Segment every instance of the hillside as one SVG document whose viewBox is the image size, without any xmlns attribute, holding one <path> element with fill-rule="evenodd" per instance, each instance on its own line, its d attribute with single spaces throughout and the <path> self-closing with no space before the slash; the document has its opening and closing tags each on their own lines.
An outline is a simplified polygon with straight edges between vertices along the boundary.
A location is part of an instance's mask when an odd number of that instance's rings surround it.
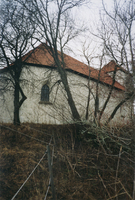
<svg viewBox="0 0 135 200">
<path fill-rule="evenodd" d="M 49 182 L 49 172 L 47 154 L 47 146 L 50 142 L 51 157 L 53 164 L 53 174 L 55 191 L 57 200 L 107 200 L 113 199 L 120 200 L 130 200 L 132 195 L 133 169 L 132 154 L 130 149 L 131 127 L 124 127 L 115 129 L 102 127 L 102 129 L 93 125 L 84 127 L 78 137 L 78 129 L 73 125 L 54 126 L 46 125 L 23 124 L 20 126 L 16 126 L 8 124 L 1 124 L 0 127 L 0 200 L 18 199 L 31 200 L 52 199 L 52 194 Z M 20 190 L 23 183 L 24 185 Z"/>
</svg>

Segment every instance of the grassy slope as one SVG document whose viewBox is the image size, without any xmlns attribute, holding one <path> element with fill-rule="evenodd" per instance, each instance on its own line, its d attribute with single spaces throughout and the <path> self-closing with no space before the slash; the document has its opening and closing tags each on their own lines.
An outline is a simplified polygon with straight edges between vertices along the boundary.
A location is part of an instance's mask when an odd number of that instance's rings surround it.
<svg viewBox="0 0 135 200">
<path fill-rule="evenodd" d="M 91 127 L 87 127 L 88 130 L 78 139 L 75 127 L 66 125 L 60 126 L 39 125 L 25 124 L 17 127 L 9 124 L 3 124 L 0 129 L 0 200 L 7 200 L 11 199 L 21 186 L 39 161 L 45 152 L 48 144 L 52 136 L 52 142 L 50 147 L 52 152 L 54 146 L 53 167 L 53 174 L 57 200 L 88 200 L 117 199 L 131 199 L 132 191 L 133 172 L 132 169 L 132 156 L 130 150 L 130 148 L 121 143 L 118 138 L 122 134 L 126 135 L 128 130 L 128 138 L 130 134 L 130 129 L 122 129 L 117 130 L 117 137 L 114 142 L 113 134 L 116 131 L 112 130 L 107 130 Z M 47 155 L 43 160 L 36 170 L 24 186 L 15 199 L 28 200 L 36 200 L 44 199 L 49 181 L 49 177 Z M 51 193 L 51 189 L 50 187 L 47 199 L 52 199 Z M 33 138 L 35 138 L 41 141 L 38 141 Z"/>
</svg>

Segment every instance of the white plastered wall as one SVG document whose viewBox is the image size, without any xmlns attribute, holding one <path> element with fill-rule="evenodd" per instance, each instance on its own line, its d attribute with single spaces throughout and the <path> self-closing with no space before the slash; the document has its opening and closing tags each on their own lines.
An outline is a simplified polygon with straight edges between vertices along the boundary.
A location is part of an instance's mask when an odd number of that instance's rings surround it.
<svg viewBox="0 0 135 200">
<path fill-rule="evenodd" d="M 36 123 L 57 124 L 68 123 L 73 121 L 71 111 L 68 105 L 67 101 L 67 97 L 64 89 L 62 83 L 58 82 L 60 79 L 58 72 L 56 70 L 52 70 L 48 68 L 36 67 L 30 66 L 26 66 L 23 70 L 21 78 L 23 82 L 21 82 L 23 90 L 27 98 L 23 104 L 20 109 L 20 121 L 23 122 Z M 83 120 L 85 120 L 87 100 L 88 98 L 88 80 L 80 75 L 74 74 L 70 72 L 67 72 L 70 88 L 76 105 L 80 115 Z M 4 95 L 7 96 L 5 102 L 0 100 L 0 107 L 2 115 L 1 116 L 0 121 L 7 122 L 13 122 L 13 92 L 12 95 L 9 92 Z M 111 99 L 108 104 L 103 115 L 103 122 L 109 117 L 116 105 L 122 100 L 123 96 L 122 92 L 114 90 Z M 121 123 L 121 122 L 125 123 L 130 120 L 130 112 L 128 104 L 124 106 L 123 105 L 123 109 L 119 109 L 115 117 L 112 121 L 112 123 Z M 94 109 L 95 103 L 94 99 L 95 95 L 96 82 L 90 80 L 91 93 L 90 97 L 89 114 L 89 120 L 92 120 L 94 115 Z M 109 88 L 101 83 L 99 89 L 99 112 L 100 112 L 109 92 Z M 41 89 L 44 84 L 48 84 L 50 91 L 50 103 L 48 104 L 40 102 L 41 94 Z"/>
</svg>

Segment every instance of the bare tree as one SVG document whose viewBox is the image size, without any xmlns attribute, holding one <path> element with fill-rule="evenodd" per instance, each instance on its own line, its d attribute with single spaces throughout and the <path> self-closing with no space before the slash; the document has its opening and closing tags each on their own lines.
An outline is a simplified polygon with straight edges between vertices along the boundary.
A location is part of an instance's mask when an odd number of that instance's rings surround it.
<svg viewBox="0 0 135 200">
<path fill-rule="evenodd" d="M 135 38 L 134 37 L 133 32 L 135 16 L 134 11 L 134 5 L 133 0 L 128 1 L 130 2 L 121 3 L 120 1 L 114 0 L 114 5 L 112 11 L 112 13 L 106 9 L 104 2 L 105 1 L 102 1 L 104 10 L 100 15 L 101 27 L 98 26 L 97 31 L 98 29 L 98 34 L 94 35 L 99 38 L 101 40 L 104 51 L 104 53 L 105 57 L 115 61 L 116 64 L 115 69 L 112 76 L 112 84 L 109 91 L 108 96 L 100 112 L 99 117 L 99 121 L 101 120 L 102 116 L 111 97 L 114 86 L 116 79 L 117 69 L 123 70 L 123 66 L 124 67 L 126 76 L 131 79 L 133 70 L 134 68 L 134 51 L 133 46 Z M 133 98 L 133 90 L 130 89 L 133 87 L 131 87 L 127 89 L 126 80 L 125 82 L 126 92 L 124 97 L 124 101 L 123 98 L 120 103 L 116 106 L 110 115 L 109 120 L 106 120 L 108 124 L 112 118 L 113 120 L 113 118 L 120 107 L 127 101 Z M 95 104 L 98 111 L 98 101 L 95 102 Z M 95 119 L 97 116 L 96 112 L 97 113 L 95 108 Z M 97 93 L 96 97 L 97 95 L 98 97 L 98 92 Z M 100 77 L 100 72 L 99 75 Z M 98 90 L 98 86 L 97 89 Z"/>
<path fill-rule="evenodd" d="M 102 70 L 104 58 L 105 56 L 105 50 L 103 46 L 102 54 L 100 55 L 97 54 L 97 56 L 96 56 L 96 52 L 94 57 L 90 54 L 88 53 L 90 50 L 89 46 L 88 48 L 83 47 L 83 54 L 88 64 L 89 68 L 89 72 L 88 87 L 88 95 L 87 99 L 86 114 L 86 119 L 88 119 L 88 115 L 90 102 L 90 95 L 91 93 L 94 99 L 94 122 L 98 124 L 100 124 L 101 119 L 108 104 L 109 103 L 110 103 L 112 97 L 111 96 L 112 93 L 115 88 L 114 85 L 116 80 L 115 78 L 117 70 L 119 67 L 120 66 L 116 65 L 115 66 L 112 77 L 112 84 L 110 86 L 108 91 L 110 91 L 104 97 L 105 100 L 103 105 L 102 108 L 99 108 L 100 103 L 101 99 L 100 98 L 101 90 L 101 86 L 100 82 L 101 78 L 105 75 Z M 91 59 L 93 59 L 94 58 L 98 58 L 99 62 L 99 69 L 97 69 L 97 78 L 96 85 L 94 93 L 93 93 L 92 89 L 91 80 L 90 71 Z M 112 118 L 111 116 L 107 122 L 108 124 L 114 116 L 115 116 L 116 112 L 115 113 L 115 114 L 113 113 Z M 119 105 L 115 110 L 119 110 L 117 109 L 121 106 Z M 125 103 L 125 100 L 124 101 Z"/>
<path fill-rule="evenodd" d="M 67 96 L 67 100 L 72 113 L 73 119 L 79 121 L 81 120 L 79 113 L 76 106 L 70 89 L 66 72 L 65 68 L 66 68 L 65 62 L 64 59 L 64 47 L 68 44 L 70 40 L 77 36 L 78 36 L 79 32 L 83 30 L 76 28 L 76 24 L 75 26 L 73 19 L 71 17 L 70 13 L 73 8 L 81 5 L 86 0 L 72 0 L 74 1 L 66 0 L 56 0 L 52 1 L 48 0 L 45 1 L 41 0 L 40 1 L 36 0 L 28 1 L 24 0 L 24 1 L 17 0 L 25 9 L 28 13 L 28 14 L 32 16 L 32 18 L 31 24 L 36 23 L 37 27 L 36 31 L 37 35 L 36 40 L 44 42 L 48 44 L 48 50 L 52 56 L 56 65 L 61 78 L 61 80 L 65 89 Z M 60 52 L 58 50 L 59 48 Z"/>
<path fill-rule="evenodd" d="M 125 96 L 114 109 L 109 118 L 107 122 L 108 123 L 114 116 L 117 111 L 120 107 L 122 105 L 127 101 L 130 99 L 134 99 L 133 102 L 134 111 L 133 115 L 134 117 L 135 109 L 134 89 L 135 81 L 135 53 L 134 49 L 135 39 L 134 31 L 135 25 L 135 5 L 134 0 L 124 1 L 113 0 L 113 7 L 109 12 L 103 0 L 102 1 L 104 10 L 104 14 L 102 16 L 101 14 L 101 19 L 102 27 L 98 29 L 99 33 L 99 37 L 103 42 L 104 48 L 105 46 L 106 54 L 107 56 L 112 58 L 117 63 L 119 67 L 122 66 L 124 67 L 126 71 L 131 75 L 127 77 L 133 81 L 129 80 L 127 81 L 131 83 L 130 87 L 126 85 L 125 84 L 126 89 Z M 133 119 L 134 123 L 134 127 L 132 137 L 132 147 L 134 159 L 134 164 L 135 162 L 135 119 Z M 134 182 L 133 195 L 133 200 L 135 200 L 135 181 L 134 180 Z M 135 166 L 134 167 L 134 179 L 135 180 Z"/>
<path fill-rule="evenodd" d="M 20 124 L 19 114 L 19 110 L 21 106 L 26 99 L 27 98 L 24 93 L 20 84 L 20 78 L 23 67 L 22 57 L 28 50 L 35 30 L 33 26 L 31 26 L 30 20 L 30 16 L 28 16 L 23 8 L 18 6 L 17 3 L 12 2 L 7 0 L 6 4 L 4 1 L 2 8 L 1 6 L 1 14 L 0 19 L 1 17 L 0 32 L 0 53 L 1 51 L 0 63 L 2 68 L 5 67 L 5 69 L 1 69 L 0 74 L 1 72 L 1 79 L 5 80 L 5 86 L 10 79 L 10 84 L 11 84 L 14 91 L 14 124 Z"/>
</svg>

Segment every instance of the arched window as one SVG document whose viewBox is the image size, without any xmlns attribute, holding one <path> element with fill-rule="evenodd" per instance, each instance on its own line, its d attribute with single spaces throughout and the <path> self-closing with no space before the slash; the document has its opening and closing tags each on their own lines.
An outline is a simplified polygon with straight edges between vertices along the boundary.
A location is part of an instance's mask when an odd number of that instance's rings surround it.
<svg viewBox="0 0 135 200">
<path fill-rule="evenodd" d="M 45 85 L 42 86 L 41 93 L 41 101 L 44 101 L 49 102 L 49 86 L 45 84 Z"/>
</svg>

